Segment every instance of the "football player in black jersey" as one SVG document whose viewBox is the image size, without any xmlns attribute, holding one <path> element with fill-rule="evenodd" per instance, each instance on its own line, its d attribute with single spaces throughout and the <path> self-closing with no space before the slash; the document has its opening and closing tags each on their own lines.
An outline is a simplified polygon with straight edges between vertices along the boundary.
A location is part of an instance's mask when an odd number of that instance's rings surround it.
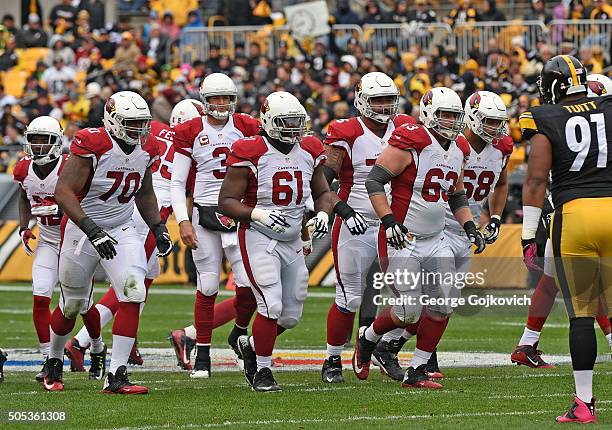
<svg viewBox="0 0 612 430">
<path fill-rule="evenodd" d="M 555 279 L 563 296 L 570 321 L 570 347 L 576 387 L 576 398 L 571 408 L 556 420 L 560 422 L 596 422 L 595 403 L 592 394 L 592 378 L 597 349 L 594 327 L 600 297 L 610 310 L 612 302 L 612 223 L 606 221 L 612 219 L 612 99 L 608 96 L 587 99 L 587 76 L 585 67 L 573 56 L 559 55 L 548 61 L 543 68 L 538 85 L 544 104 L 522 114 L 519 119 L 524 138 L 530 140 L 531 149 L 526 179 L 523 188 L 523 216 L 522 243 L 525 256 L 534 255 L 535 237 L 545 196 L 549 172 L 552 173 L 551 193 L 555 209 L 551 230 L 551 242 L 553 250 Z"/>
</svg>

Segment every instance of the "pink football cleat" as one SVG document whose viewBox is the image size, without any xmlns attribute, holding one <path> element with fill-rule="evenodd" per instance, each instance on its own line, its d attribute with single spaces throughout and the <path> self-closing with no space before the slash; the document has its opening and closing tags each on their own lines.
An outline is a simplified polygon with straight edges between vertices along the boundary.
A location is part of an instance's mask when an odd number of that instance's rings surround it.
<svg viewBox="0 0 612 430">
<path fill-rule="evenodd" d="M 596 423 L 595 399 L 593 398 L 589 404 L 584 402 L 577 397 L 576 396 L 573 405 L 564 415 L 556 417 L 556 421 L 562 423 Z"/>
</svg>

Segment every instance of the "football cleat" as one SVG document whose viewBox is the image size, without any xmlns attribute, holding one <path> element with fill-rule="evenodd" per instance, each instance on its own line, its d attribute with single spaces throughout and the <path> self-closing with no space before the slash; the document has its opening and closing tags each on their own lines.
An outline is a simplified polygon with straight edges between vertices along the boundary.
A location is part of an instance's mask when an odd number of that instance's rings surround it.
<svg viewBox="0 0 612 430">
<path fill-rule="evenodd" d="M 130 382 L 128 378 L 127 369 L 125 365 L 121 365 L 116 371 L 114 375 L 110 372 L 107 374 L 103 390 L 103 393 L 108 394 L 148 394 L 148 388 L 143 386 L 136 385 Z"/>
<path fill-rule="evenodd" d="M 244 335 L 239 337 L 237 345 L 240 353 L 243 358 L 244 366 L 243 372 L 246 380 L 248 384 L 252 387 L 253 386 L 255 374 L 257 373 L 257 367 L 256 356 L 255 352 L 251 346 L 249 339 L 249 336 Z"/>
<path fill-rule="evenodd" d="M 433 381 L 427 376 L 426 371 L 426 363 L 417 367 L 416 369 L 412 366 L 407 369 L 404 377 L 402 383 L 402 387 L 409 388 L 439 389 L 443 388 L 442 384 Z"/>
<path fill-rule="evenodd" d="M 0 351 L 0 383 L 4 381 L 4 365 L 7 360 L 8 354 L 5 352 L 1 350 Z"/>
<path fill-rule="evenodd" d="M 86 348 L 80 346 L 79 342 L 75 337 L 65 343 L 64 351 L 65 355 L 69 358 L 70 362 L 70 371 L 75 372 L 85 372 L 84 360 Z"/>
<path fill-rule="evenodd" d="M 269 368 L 265 367 L 256 372 L 253 379 L 252 390 L 259 392 L 273 392 L 282 390 L 275 380 L 273 376 L 272 372 Z"/>
<path fill-rule="evenodd" d="M 46 370 L 46 366 L 48 359 L 49 358 L 45 358 L 44 363 L 43 361 L 42 369 L 36 374 L 35 379 L 38 382 L 43 382 L 44 380 Z"/>
<path fill-rule="evenodd" d="M 243 335 L 247 335 L 247 330 L 234 325 L 234 326 L 227 340 L 229 345 L 235 353 L 237 357 L 236 362 L 240 370 L 244 370 L 244 364 L 242 356 L 238 348 L 238 338 Z"/>
<path fill-rule="evenodd" d="M 90 359 L 91 363 L 89 371 L 89 380 L 100 380 L 104 377 L 106 369 L 106 363 L 107 347 L 104 343 L 102 351 L 98 353 L 94 353 L 90 351 Z"/>
<path fill-rule="evenodd" d="M 184 329 L 179 329 L 172 331 L 168 337 L 174 349 L 177 359 L 177 364 L 181 369 L 186 370 L 192 370 L 192 366 L 190 362 L 190 355 L 191 351 L 195 345 L 195 341 L 188 338 L 185 334 Z M 191 349 L 188 349 L 188 343 L 190 340 L 192 344 Z"/>
<path fill-rule="evenodd" d="M 209 355 L 197 355 L 196 358 L 194 367 L 190 374 L 190 378 L 195 379 L 206 379 L 211 377 L 211 360 Z"/>
<path fill-rule="evenodd" d="M 443 379 L 444 377 L 443 373 L 440 370 L 437 359 L 437 350 L 434 350 L 431 356 L 426 365 L 426 373 L 429 378 L 436 379 Z"/>
<path fill-rule="evenodd" d="M 354 372 L 359 379 L 364 380 L 368 378 L 370 364 L 372 353 L 376 347 L 376 343 L 370 341 L 365 338 L 365 331 L 367 327 L 363 326 L 359 328 L 359 329 L 354 352 L 352 359 L 352 364 Z"/>
<path fill-rule="evenodd" d="M 128 364 L 133 365 L 142 366 L 144 361 L 138 349 L 138 347 L 137 340 L 135 340 L 131 351 L 128 360 Z"/>
<path fill-rule="evenodd" d="M 575 397 L 574 403 L 568 411 L 564 415 L 556 417 L 556 422 L 567 423 L 596 423 L 595 399 L 593 397 L 590 403 L 585 403 L 577 397 Z"/>
<path fill-rule="evenodd" d="M 395 380 L 399 381 L 403 380 L 405 371 L 400 367 L 396 351 L 399 351 L 396 344 L 398 342 L 394 340 L 392 341 L 382 341 L 377 344 L 372 354 L 372 362 L 379 367 L 382 373 Z"/>
<path fill-rule="evenodd" d="M 55 358 L 48 358 L 46 366 L 46 373 L 43 380 L 43 386 L 45 390 L 50 391 L 63 391 L 64 387 L 63 380 L 63 364 L 62 360 Z"/>
<path fill-rule="evenodd" d="M 537 349 L 538 341 L 533 346 L 529 345 L 518 345 L 514 351 L 511 355 L 511 362 L 515 363 L 519 365 L 523 365 L 534 368 L 554 368 L 556 365 L 547 363 L 542 359 L 541 355 L 541 351 Z"/>
<path fill-rule="evenodd" d="M 342 373 L 342 367 L 341 356 L 337 355 L 329 357 L 324 361 L 321 372 L 322 378 L 323 383 L 345 383 Z"/>
</svg>

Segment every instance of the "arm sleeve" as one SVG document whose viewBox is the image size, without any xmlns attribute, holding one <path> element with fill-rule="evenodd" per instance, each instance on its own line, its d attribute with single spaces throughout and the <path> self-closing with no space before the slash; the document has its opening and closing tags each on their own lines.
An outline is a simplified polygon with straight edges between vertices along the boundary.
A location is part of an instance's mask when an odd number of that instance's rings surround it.
<svg viewBox="0 0 612 430">
<path fill-rule="evenodd" d="M 189 219 L 186 196 L 187 183 L 191 166 L 191 158 L 188 157 L 176 151 L 174 158 L 171 180 L 171 201 L 176 220 L 180 224 L 181 222 Z"/>
</svg>

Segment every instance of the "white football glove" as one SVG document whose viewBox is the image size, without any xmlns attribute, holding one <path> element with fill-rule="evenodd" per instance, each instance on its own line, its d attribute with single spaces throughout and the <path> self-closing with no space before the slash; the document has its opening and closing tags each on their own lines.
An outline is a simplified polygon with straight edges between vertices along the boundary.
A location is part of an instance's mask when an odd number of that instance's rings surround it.
<svg viewBox="0 0 612 430">
<path fill-rule="evenodd" d="M 345 220 L 344 221 L 351 235 L 361 235 L 365 233 L 368 229 L 368 225 L 366 219 L 358 212 L 353 212 L 355 214 Z"/>
<path fill-rule="evenodd" d="M 319 211 L 316 216 L 312 218 L 307 222 L 306 226 L 309 230 L 311 238 L 315 239 L 319 239 L 323 238 L 328 234 L 329 228 L 328 226 L 329 222 L 329 217 L 327 213 L 323 211 Z"/>
<path fill-rule="evenodd" d="M 495 242 L 499 236 L 501 224 L 501 219 L 499 215 L 493 215 L 490 220 L 490 221 L 485 227 L 485 240 L 487 244 L 491 244 Z"/>
<path fill-rule="evenodd" d="M 59 210 L 59 206 L 56 204 L 52 205 L 36 205 L 31 207 L 31 215 L 36 216 L 46 216 L 57 215 Z"/>
<path fill-rule="evenodd" d="M 387 243 L 395 249 L 398 250 L 414 246 L 415 240 L 409 232 L 408 228 L 404 225 L 399 223 L 392 214 L 388 214 L 381 219 L 383 226 L 385 229 Z"/>
<path fill-rule="evenodd" d="M 277 210 L 269 210 L 254 208 L 251 214 L 251 220 L 261 226 L 267 227 L 275 232 L 279 233 L 283 233 L 287 227 L 290 227 L 289 223 L 287 223 L 285 215 L 281 212 Z"/>
</svg>

